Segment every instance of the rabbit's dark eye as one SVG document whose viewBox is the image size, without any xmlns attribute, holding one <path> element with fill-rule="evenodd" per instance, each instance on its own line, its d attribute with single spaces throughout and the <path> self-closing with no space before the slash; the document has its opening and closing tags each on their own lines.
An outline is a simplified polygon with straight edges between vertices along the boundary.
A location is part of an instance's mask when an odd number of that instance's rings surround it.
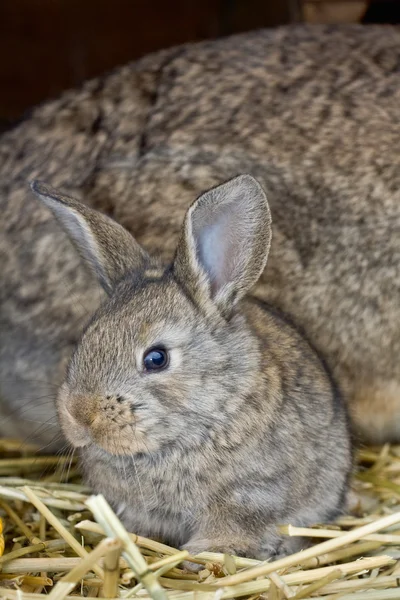
<svg viewBox="0 0 400 600">
<path fill-rule="evenodd" d="M 143 363 L 146 371 L 153 371 L 165 369 L 168 365 L 169 361 L 169 357 L 167 352 L 164 348 L 156 347 L 150 349 L 144 356 Z"/>
</svg>

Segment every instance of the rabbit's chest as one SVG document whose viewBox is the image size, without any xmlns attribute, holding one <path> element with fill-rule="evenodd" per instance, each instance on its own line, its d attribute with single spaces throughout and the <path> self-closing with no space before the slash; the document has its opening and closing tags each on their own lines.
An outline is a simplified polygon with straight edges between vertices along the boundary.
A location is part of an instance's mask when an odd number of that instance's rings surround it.
<svg viewBox="0 0 400 600">
<path fill-rule="evenodd" d="M 93 488 L 104 494 L 122 520 L 135 532 L 143 531 L 142 525 L 146 524 L 152 530 L 154 525 L 159 527 L 161 521 L 166 528 L 182 527 L 182 523 L 190 523 L 194 522 L 207 504 L 210 490 L 210 483 L 206 474 L 202 474 L 195 462 L 181 460 L 152 463 L 136 460 L 131 457 L 124 463 L 122 457 L 119 461 L 120 468 L 115 469 L 115 465 L 107 464 L 92 460 L 90 465 L 86 462 L 86 474 Z"/>
<path fill-rule="evenodd" d="M 128 530 L 144 536 L 163 540 L 172 545 L 180 546 L 189 538 L 194 525 L 203 511 L 206 500 L 206 486 L 202 487 L 194 475 L 181 468 L 175 468 L 171 466 L 163 471 L 158 469 L 146 469 L 137 468 L 131 479 L 130 489 L 125 488 L 125 493 L 121 494 L 122 490 L 113 490 L 114 506 Z M 120 496 L 121 500 L 120 504 L 115 503 L 116 494 Z"/>
<path fill-rule="evenodd" d="M 137 471 L 137 478 L 141 480 L 142 491 L 146 493 L 147 500 L 146 504 L 150 509 L 159 510 L 162 506 L 164 511 L 170 515 L 177 515 L 189 517 L 195 513 L 201 505 L 207 502 L 207 488 L 206 481 L 198 477 L 197 471 L 194 466 L 186 465 L 182 462 L 162 465 L 149 469 L 144 468 Z M 134 493 L 137 501 L 138 490 L 136 489 Z"/>
</svg>

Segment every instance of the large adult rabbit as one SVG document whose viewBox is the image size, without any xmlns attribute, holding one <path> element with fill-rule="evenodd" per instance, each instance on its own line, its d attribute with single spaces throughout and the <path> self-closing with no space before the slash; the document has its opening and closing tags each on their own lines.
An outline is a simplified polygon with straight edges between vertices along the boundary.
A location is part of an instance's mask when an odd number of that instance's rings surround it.
<svg viewBox="0 0 400 600">
<path fill-rule="evenodd" d="M 0 291 L 0 389 L 3 433 L 36 440 L 49 448 L 57 431 L 53 401 L 74 345 L 102 297 L 97 284 L 86 271 L 72 245 L 47 210 L 32 195 L 27 182 L 37 177 L 110 214 L 127 228 L 145 248 L 171 260 L 186 209 L 197 194 L 242 172 L 252 173 L 266 189 L 273 220 L 273 239 L 268 265 L 253 293 L 291 315 L 326 359 L 349 403 L 356 428 L 362 436 L 375 442 L 400 439 L 400 160 L 400 32 L 391 27 L 297 27 L 258 32 L 169 50 L 148 57 L 40 107 L 19 126 L 2 136 L 0 143 L 1 202 L 0 244 L 2 280 Z"/>
</svg>

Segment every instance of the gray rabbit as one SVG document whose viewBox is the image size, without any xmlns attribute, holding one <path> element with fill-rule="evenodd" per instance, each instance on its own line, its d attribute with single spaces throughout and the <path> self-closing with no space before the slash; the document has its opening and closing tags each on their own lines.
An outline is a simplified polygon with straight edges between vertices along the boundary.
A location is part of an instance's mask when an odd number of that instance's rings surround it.
<svg viewBox="0 0 400 600">
<path fill-rule="evenodd" d="M 110 297 L 86 328 L 69 365 L 65 382 L 58 396 L 58 411 L 65 438 L 80 451 L 86 481 L 110 500 L 131 532 L 167 540 L 174 545 L 184 545 L 193 555 L 205 550 L 265 558 L 299 549 L 304 540 L 280 537 L 276 525 L 289 522 L 305 525 L 334 518 L 343 510 L 351 466 L 351 447 L 345 406 L 325 366 L 303 336 L 277 312 L 256 299 L 243 299 L 264 271 L 271 242 L 271 219 L 266 197 L 260 185 L 250 176 L 239 176 L 201 195 L 187 211 L 172 265 L 167 266 L 148 255 L 127 231 L 107 217 L 37 181 L 32 188 L 53 213 Z"/>
<path fill-rule="evenodd" d="M 322 358 L 334 375 L 347 403 L 358 438 L 374 442 L 400 440 L 400 119 L 400 31 L 391 27 L 295 27 L 264 31 L 162 51 L 113 72 L 36 109 L 31 117 L 0 138 L 0 254 L 2 267 L 0 364 L 1 432 L 38 442 L 46 450 L 62 445 L 54 403 L 68 406 L 70 395 L 99 376 L 99 385 L 118 375 L 126 379 L 126 361 L 138 359 L 135 348 L 121 355 L 114 342 L 124 329 L 112 313 L 113 302 L 119 315 L 130 302 L 146 306 L 143 277 L 161 278 L 161 270 L 174 263 L 176 248 L 182 248 L 182 225 L 195 198 L 242 173 L 251 173 L 266 191 L 272 218 L 272 242 L 266 268 L 232 289 L 235 319 L 241 319 L 254 347 L 273 338 L 277 343 L 260 349 L 260 362 L 270 353 L 283 369 L 278 378 L 283 386 L 281 396 L 293 399 L 278 415 L 283 430 L 272 453 L 269 437 L 257 446 L 260 453 L 250 464 L 248 439 L 237 469 L 238 476 L 247 455 L 249 482 L 259 461 L 268 474 L 271 464 L 262 459 L 264 447 L 276 457 L 282 488 L 266 500 L 275 514 L 272 523 L 263 511 L 258 515 L 265 530 L 284 518 L 306 523 L 332 516 L 341 508 L 350 459 L 344 409 L 333 393 Z M 120 274 L 125 275 L 128 230 L 135 238 L 137 269 L 132 267 L 132 279 L 137 278 L 138 294 L 122 287 L 108 299 L 79 255 L 88 251 L 76 235 L 84 231 L 94 245 L 99 244 L 83 205 L 112 217 L 120 226 L 120 245 L 102 238 L 104 262 L 111 252 Z M 108 435 L 97 457 L 105 492 L 123 507 L 127 484 L 106 477 L 113 444 L 124 444 L 122 434 L 116 440 Z M 27 181 L 42 179 L 63 192 L 37 187 L 49 206 L 63 206 L 62 197 L 76 197 L 75 220 L 58 216 L 60 227 L 47 207 L 32 197 Z M 112 388 L 101 405 L 111 421 L 124 419 L 131 429 L 134 416 Z M 121 457 L 115 463 L 126 469 L 130 490 L 140 478 L 149 453 L 143 447 L 133 463 Z M 194 515 L 177 506 L 182 540 L 193 550 L 203 547 L 190 541 L 197 531 Z M 162 308 L 187 320 L 197 314 L 177 304 L 170 288 L 157 295 Z M 104 345 L 97 340 L 98 354 L 89 365 L 82 358 L 90 348 L 90 334 L 110 318 L 110 328 L 103 328 Z M 326 434 L 326 449 L 320 466 L 312 458 L 336 406 L 338 428 Z M 237 372 L 244 378 L 229 376 L 232 411 L 237 407 L 234 388 L 249 383 L 238 362 Z M 309 392 L 290 375 L 286 389 L 283 376 L 293 372 L 295 362 L 307 381 L 316 379 Z M 171 461 L 169 476 L 184 485 L 197 472 L 183 474 Z M 309 478 L 315 477 L 315 493 L 307 516 L 303 511 Z M 87 429 L 94 403 L 91 392 L 79 418 Z M 298 413 L 307 398 L 314 413 L 302 423 L 301 414 L 285 420 L 285 414 Z M 296 468 L 305 468 L 300 482 L 290 482 L 294 464 L 288 448 L 296 449 Z M 148 517 L 148 532 L 160 526 L 160 503 Z M 254 555 L 268 554 L 263 540 L 257 539 L 258 548 L 233 548 Z M 154 499 L 169 499 L 161 484 L 150 478 L 145 485 L 155 485 Z M 201 417 L 216 427 L 226 412 L 210 415 L 204 410 Z M 261 406 L 256 400 L 245 405 L 250 422 Z M 175 516 L 167 514 L 168 535 L 176 539 Z M 296 511 L 286 495 L 287 485 L 296 487 Z M 260 431 L 272 428 L 267 409 L 260 421 Z M 95 272 L 107 289 L 108 268 Z M 301 440 L 293 434 L 306 437 L 303 462 L 299 462 Z M 84 466 L 94 460 L 86 446 L 82 451 Z M 230 240 L 233 251 L 240 242 L 234 226 Z M 334 461 L 329 453 L 330 443 L 342 451 Z M 133 527 L 139 526 L 126 507 L 125 519 Z M 268 307 L 241 297 L 245 290 Z M 165 435 L 180 439 L 170 422 Z M 278 314 L 288 314 L 296 324 L 295 329 Z M 191 382 L 173 391 L 181 398 Z M 282 540 L 276 539 L 272 551 L 282 552 Z M 65 416 L 60 415 L 65 435 L 76 444 L 65 426 Z M 242 213 L 239 231 L 247 224 L 247 213 Z M 191 326 L 202 328 L 197 316 Z M 187 290 L 188 307 L 194 290 Z M 125 342 L 133 341 L 127 328 Z M 156 271 L 143 276 L 143 268 Z M 61 388 L 69 364 L 67 383 Z M 298 331 L 304 330 L 310 343 Z"/>
</svg>

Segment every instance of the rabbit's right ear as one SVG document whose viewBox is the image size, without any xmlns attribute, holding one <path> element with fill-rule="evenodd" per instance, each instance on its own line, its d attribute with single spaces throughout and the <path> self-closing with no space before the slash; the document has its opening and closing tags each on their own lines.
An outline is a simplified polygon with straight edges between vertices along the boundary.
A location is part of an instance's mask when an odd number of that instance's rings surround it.
<svg viewBox="0 0 400 600">
<path fill-rule="evenodd" d="M 120 225 L 105 215 L 84 205 L 70 197 L 63 194 L 44 183 L 36 180 L 32 182 L 31 187 L 34 192 L 51 211 L 56 219 L 69 237 L 81 256 L 94 272 L 106 292 L 110 295 L 119 281 L 130 272 L 140 269 L 149 261 L 149 256 L 137 243 L 131 235 Z"/>
</svg>

